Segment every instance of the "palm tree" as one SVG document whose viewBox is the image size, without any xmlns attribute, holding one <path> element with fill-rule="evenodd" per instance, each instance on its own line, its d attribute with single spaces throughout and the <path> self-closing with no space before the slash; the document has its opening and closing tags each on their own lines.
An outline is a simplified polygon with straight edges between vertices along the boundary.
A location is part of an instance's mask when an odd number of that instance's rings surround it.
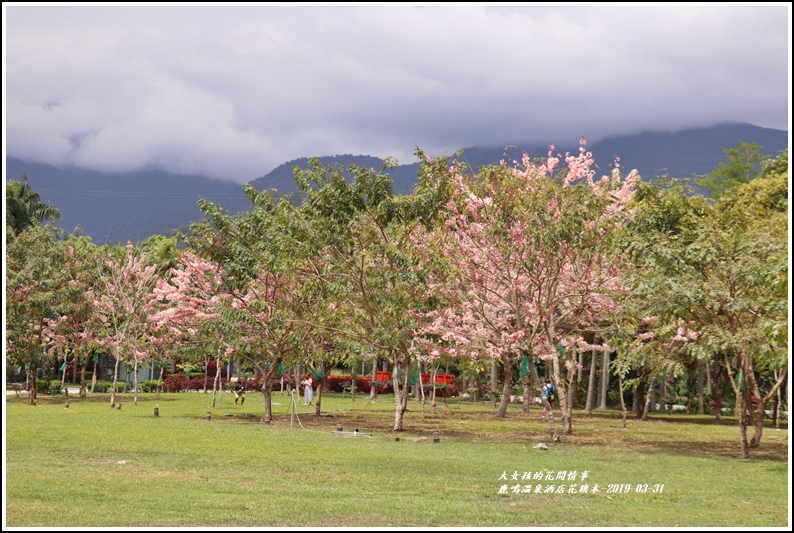
<svg viewBox="0 0 794 533">
<path fill-rule="evenodd" d="M 43 223 L 47 221 L 56 222 L 61 218 L 61 211 L 49 203 L 42 203 L 38 194 L 30 186 L 26 175 L 22 174 L 21 179 L 9 181 L 6 190 L 6 241 L 34 225 L 35 221 Z"/>
</svg>

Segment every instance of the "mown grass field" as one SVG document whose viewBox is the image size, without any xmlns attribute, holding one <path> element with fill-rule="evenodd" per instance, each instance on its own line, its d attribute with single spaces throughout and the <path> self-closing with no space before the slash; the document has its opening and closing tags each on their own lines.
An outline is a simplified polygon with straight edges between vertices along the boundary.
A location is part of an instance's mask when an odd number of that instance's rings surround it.
<svg viewBox="0 0 794 533">
<path fill-rule="evenodd" d="M 298 405 L 296 418 L 290 415 L 290 396 L 274 393 L 274 418 L 269 427 L 262 423 L 262 394 L 249 393 L 244 406 L 235 406 L 229 393 L 212 409 L 208 393 L 144 394 L 136 407 L 130 394 L 118 395 L 123 408 L 110 410 L 107 394 L 92 395 L 86 400 L 71 398 L 68 410 L 62 397 L 39 396 L 38 406 L 28 406 L 24 398 L 7 398 L 5 416 L 5 526 L 10 527 L 495 527 L 764 527 L 785 529 L 790 524 L 788 427 L 766 428 L 761 447 L 753 450 L 751 460 L 741 460 L 738 427 L 731 417 L 718 424 L 710 416 L 658 415 L 643 423 L 630 416 L 625 430 L 618 412 L 575 413 L 573 433 L 545 451 L 532 448 L 540 442 L 549 443 L 548 430 L 536 407 L 524 416 L 518 404 L 511 405 L 506 419 L 496 419 L 492 403 L 449 400 L 434 412 L 417 402 L 409 403 L 404 432 L 393 433 L 394 397 L 382 395 L 372 404 L 364 397 L 324 393 L 322 417 L 314 417 L 314 407 Z M 372 436 L 346 436 L 354 428 Z"/>
</svg>

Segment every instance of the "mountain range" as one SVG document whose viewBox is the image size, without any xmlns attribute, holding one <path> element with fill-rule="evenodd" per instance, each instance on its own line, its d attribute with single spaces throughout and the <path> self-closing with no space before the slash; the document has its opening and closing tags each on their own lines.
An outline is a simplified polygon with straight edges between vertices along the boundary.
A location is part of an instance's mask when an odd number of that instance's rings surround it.
<svg viewBox="0 0 794 533">
<path fill-rule="evenodd" d="M 41 201 L 53 204 L 63 214 L 56 226 L 71 232 L 78 226 L 97 244 L 122 244 L 129 240 L 139 242 L 154 234 L 169 235 L 176 229 L 186 230 L 190 223 L 205 217 L 196 204 L 202 196 L 232 213 L 244 211 L 251 206 L 239 183 L 214 179 L 198 175 L 180 175 L 154 169 L 120 173 L 107 173 L 77 168 L 64 168 L 6 157 L 6 182 L 26 175 L 33 190 L 40 195 Z M 611 137 L 586 146 L 600 166 L 599 172 L 606 174 L 617 155 L 626 171 L 636 168 L 645 181 L 667 174 L 681 179 L 707 173 L 728 159 L 722 149 L 734 147 L 738 142 L 756 142 L 764 147 L 763 153 L 775 155 L 788 146 L 788 132 L 745 124 L 723 124 L 717 126 L 672 132 L 649 132 Z M 472 170 L 504 159 L 509 162 L 521 159 L 522 152 L 543 156 L 548 152 L 548 146 L 527 146 L 517 143 L 506 151 L 506 146 L 476 146 L 463 149 L 462 158 Z M 280 195 L 297 192 L 292 166 L 308 167 L 309 156 L 283 163 L 268 173 L 249 182 L 258 190 L 276 189 Z M 400 165 L 391 171 L 395 193 L 408 194 L 415 184 L 418 163 Z M 346 167 L 351 164 L 379 169 L 383 160 L 374 156 L 345 154 L 319 157 L 324 166 L 334 162 Z M 578 154 L 578 146 L 558 146 L 554 152 Z"/>
</svg>

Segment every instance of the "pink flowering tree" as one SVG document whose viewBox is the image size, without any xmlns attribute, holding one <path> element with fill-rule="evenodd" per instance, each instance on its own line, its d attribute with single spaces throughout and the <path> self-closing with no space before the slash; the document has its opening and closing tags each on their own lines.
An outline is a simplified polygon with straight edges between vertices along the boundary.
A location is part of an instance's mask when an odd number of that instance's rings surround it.
<svg viewBox="0 0 794 533">
<path fill-rule="evenodd" d="M 155 304 L 150 308 L 150 343 L 159 349 L 168 346 L 174 348 L 194 344 L 199 338 L 202 348 L 213 347 L 218 361 L 225 357 L 228 348 L 223 330 L 220 326 L 220 308 L 229 295 L 222 291 L 223 280 L 220 267 L 217 263 L 201 258 L 190 252 L 185 252 L 180 259 L 179 267 L 172 268 L 168 279 L 160 279 L 154 291 Z M 212 406 L 216 405 L 216 392 L 220 389 L 220 372 L 216 372 L 213 384 Z"/>
<path fill-rule="evenodd" d="M 466 176 L 451 168 L 453 192 L 447 207 L 450 214 L 446 223 L 429 232 L 419 232 L 414 241 L 425 250 L 425 256 L 438 258 L 426 263 L 434 272 L 429 292 L 439 296 L 440 306 L 425 315 L 425 324 L 416 332 L 425 339 L 436 340 L 434 348 L 456 356 L 498 358 L 506 375 L 499 415 L 504 414 L 511 387 L 511 370 L 521 356 L 534 355 L 551 362 L 553 383 L 558 387 L 564 433 L 570 433 L 576 351 L 594 348 L 583 340 L 582 334 L 598 330 L 615 303 L 611 293 L 621 289 L 619 265 L 609 257 L 610 238 L 626 214 L 624 206 L 631 197 L 636 172 L 623 180 L 617 168 L 610 175 L 594 181 L 594 162 L 583 141 L 578 156 L 565 155 L 566 169 L 558 171 L 559 158 L 551 148 L 546 159 L 534 162 L 526 155 L 513 167 L 506 164 L 482 169 L 478 176 Z M 571 349 L 561 351 L 558 342 Z"/>
<path fill-rule="evenodd" d="M 101 327 L 97 334 L 100 343 L 110 348 L 115 361 L 113 383 L 110 398 L 111 407 L 115 406 L 115 395 L 120 363 L 127 361 L 133 372 L 134 401 L 137 406 L 138 394 L 137 378 L 139 363 L 150 356 L 151 348 L 146 341 L 147 337 L 146 331 L 149 323 L 149 313 L 154 301 L 154 289 L 158 281 L 157 269 L 155 265 L 146 266 L 146 254 L 138 252 L 130 241 L 124 248 L 117 251 L 117 257 L 106 256 L 100 267 L 97 284 L 90 293 L 94 302 L 96 318 Z"/>
</svg>

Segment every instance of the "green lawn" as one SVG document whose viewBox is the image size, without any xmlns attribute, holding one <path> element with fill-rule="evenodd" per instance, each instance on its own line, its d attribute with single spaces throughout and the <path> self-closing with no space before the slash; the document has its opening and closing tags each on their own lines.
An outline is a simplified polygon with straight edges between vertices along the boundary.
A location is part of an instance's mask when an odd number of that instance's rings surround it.
<svg viewBox="0 0 794 533">
<path fill-rule="evenodd" d="M 451 400 L 435 413 L 410 402 L 403 433 L 392 432 L 394 404 L 390 394 L 370 404 L 365 396 L 323 395 L 323 417 L 314 416 L 312 407 L 297 406 L 298 416 L 291 419 L 289 397 L 274 393 L 274 419 L 269 427 L 262 424 L 262 395 L 250 393 L 244 407 L 233 405 L 233 395 L 225 393 L 222 404 L 210 409 L 209 393 L 142 395 L 138 406 L 133 405 L 131 394 L 121 395 L 122 409 L 109 409 L 108 395 L 95 395 L 83 401 L 72 398 L 68 410 L 62 398 L 39 397 L 38 406 L 28 406 L 23 399 L 9 398 L 6 404 L 6 527 L 169 527 L 176 526 L 241 527 L 422 527 L 787 527 L 789 514 L 788 429 L 766 428 L 761 448 L 753 450 L 751 459 L 742 461 L 735 418 L 717 424 L 708 416 L 658 415 L 643 423 L 630 416 L 624 430 L 618 412 L 575 413 L 573 433 L 543 452 L 532 447 L 550 439 L 536 408 L 526 417 L 512 404 L 506 419 L 495 419 L 493 404 Z M 338 423 L 346 433 L 356 428 L 370 437 L 337 435 Z"/>
</svg>

